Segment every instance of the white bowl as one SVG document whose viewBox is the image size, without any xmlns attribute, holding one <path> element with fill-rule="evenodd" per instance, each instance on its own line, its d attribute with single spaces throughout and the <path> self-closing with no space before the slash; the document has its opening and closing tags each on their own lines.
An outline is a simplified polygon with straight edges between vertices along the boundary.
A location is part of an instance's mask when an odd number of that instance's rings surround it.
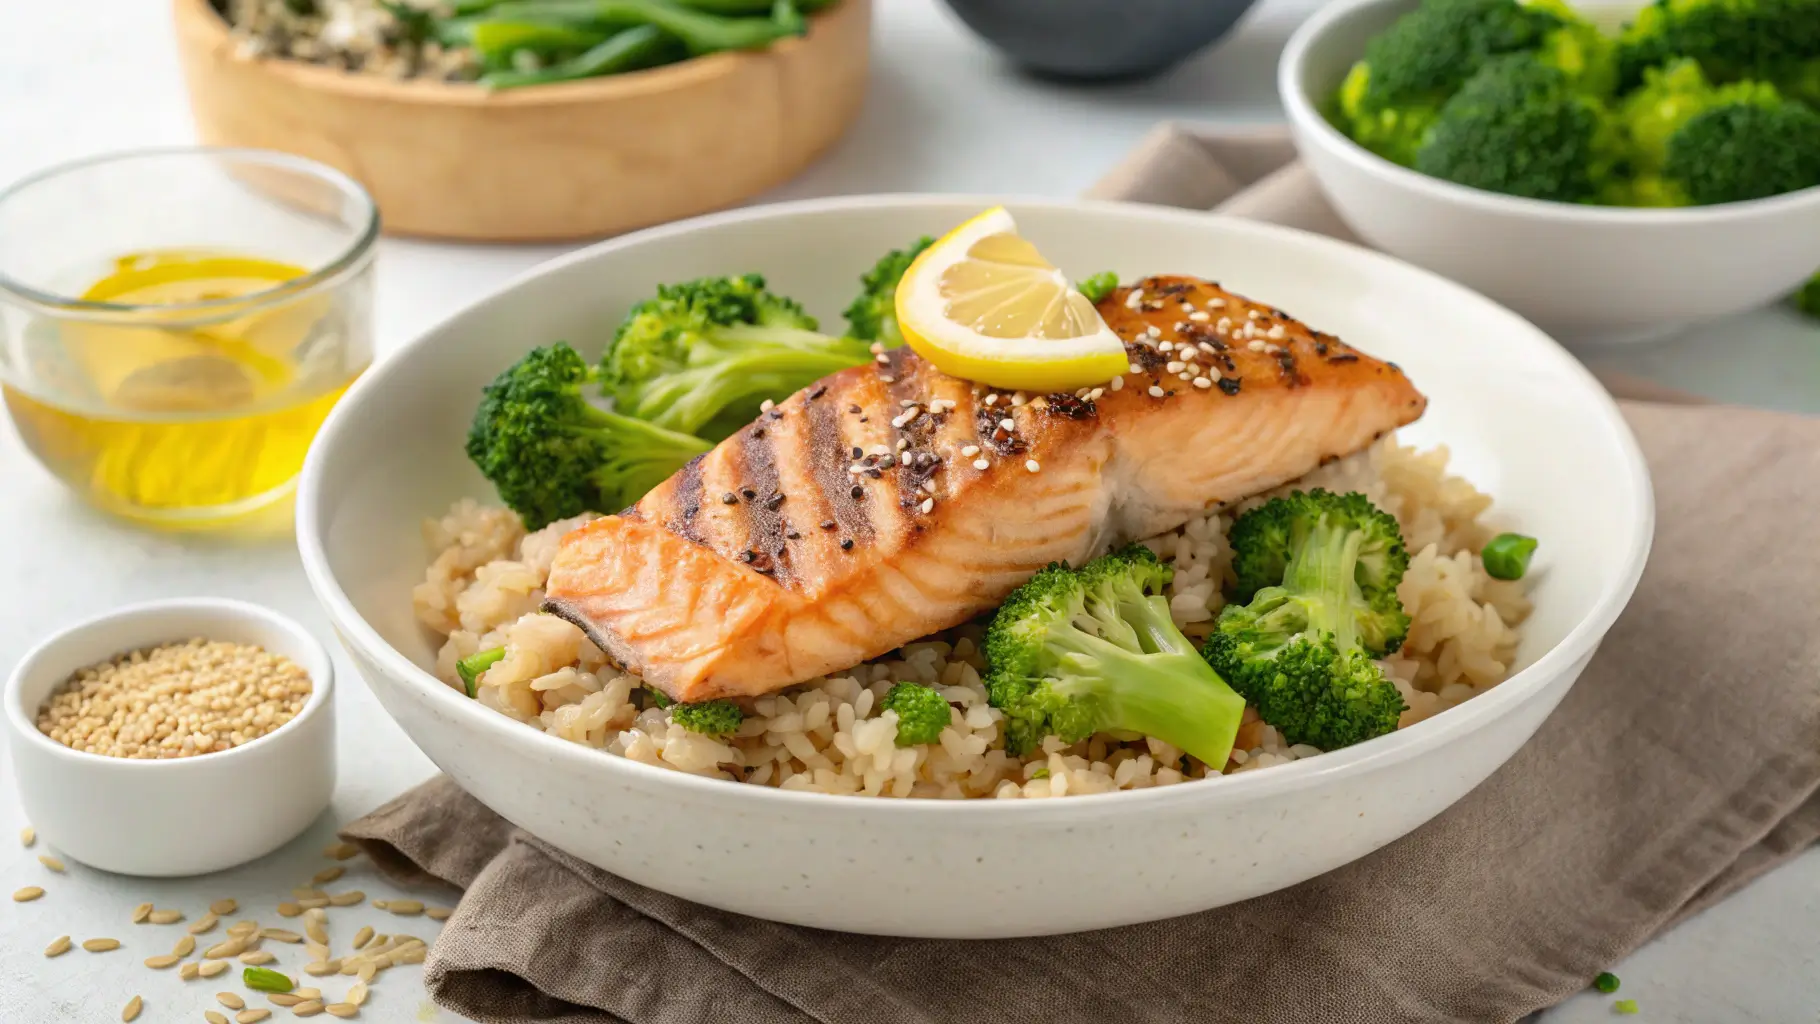
<svg viewBox="0 0 1820 1024">
<path fill-rule="evenodd" d="M 492 497 L 461 451 L 478 388 L 532 345 L 563 338 L 592 353 L 628 308 L 661 282 L 754 269 L 834 323 L 863 269 L 887 249 L 958 223 L 994 200 L 935 196 L 815 200 L 727 213 L 615 239 L 554 261 L 467 308 L 370 371 L 329 418 L 304 469 L 297 527 L 305 571 L 353 658 L 388 712 L 444 771 L 501 815 L 581 859 L 656 890 L 760 918 L 863 933 L 976 938 L 1055 933 L 1145 921 L 1196 911 L 1289 886 L 1364 855 L 1432 818 L 1492 772 L 1529 737 L 1570 686 L 1634 589 L 1653 531 L 1647 470 L 1611 399 L 1574 359 L 1524 321 L 1461 287 L 1362 248 L 1278 227 L 1139 205 L 1040 201 L 1011 203 L 1020 225 L 1048 254 L 1076 273 L 1109 268 L 1127 276 L 1169 271 L 1210 276 L 1402 364 L 1433 401 L 1411 438 L 1451 444 L 1457 467 L 1500 498 L 1501 509 L 1542 540 L 1542 563 L 1517 675 L 1480 698 L 1388 737 L 1268 770 L 1174 787 L 1045 801 L 916 802 L 789 792 L 688 776 L 570 744 L 480 707 L 429 673 L 438 642 L 412 619 L 410 591 L 427 565 L 419 524 L 463 496 Z"/>
<path fill-rule="evenodd" d="M 200 875 L 237 866 L 267 854 L 299 835 L 328 807 L 335 783 L 332 663 L 325 648 L 298 624 L 263 607 L 227 599 L 178 599 L 125 607 L 75 625 L 38 644 L 16 667 L 4 687 L 4 717 L 17 785 L 26 816 L 49 846 L 86 865 L 123 874 L 162 877 Z M 310 675 L 313 690 L 299 715 L 273 732 L 228 751 L 178 759 L 146 760 L 115 758 L 73 750 L 41 734 L 34 724 L 42 702 L 75 672 L 128 651 L 195 637 L 257 645 L 291 659 Z"/>
<path fill-rule="evenodd" d="M 1697 208 L 1636 209 L 1555 203 L 1501 195 L 1429 177 L 1382 159 L 1351 141 L 1323 118 L 1316 107 L 1332 95 L 1370 39 L 1420 0 L 1332 0 L 1298 28 L 1285 48 L 1278 70 L 1278 85 L 1301 156 L 1346 224 L 1371 245 L 1479 290 L 1571 343 L 1649 338 L 1690 322 L 1711 320 L 1763 306 L 1793 292 L 1820 264 L 1820 187 L 1755 201 Z"/>
</svg>

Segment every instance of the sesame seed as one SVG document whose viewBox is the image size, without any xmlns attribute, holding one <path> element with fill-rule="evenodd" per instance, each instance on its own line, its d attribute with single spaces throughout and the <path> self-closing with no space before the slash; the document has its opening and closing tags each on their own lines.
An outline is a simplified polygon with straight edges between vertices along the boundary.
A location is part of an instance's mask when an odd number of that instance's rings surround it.
<svg viewBox="0 0 1820 1024">
<path fill-rule="evenodd" d="M 934 498 L 926 498 L 919 507 L 922 513 L 927 514 L 933 511 L 934 502 Z"/>
<path fill-rule="evenodd" d="M 337 841 L 324 848 L 323 855 L 328 858 L 339 861 L 345 861 L 359 855 L 360 847 L 352 843 L 344 841 Z"/>
<path fill-rule="evenodd" d="M 1026 402 L 1028 397 L 1021 391 L 1017 391 L 1011 397 L 1011 402 L 1014 407 L 1022 407 Z"/>
<path fill-rule="evenodd" d="M 835 528 L 836 522 L 831 519 L 825 519 L 818 524 L 821 529 L 827 530 Z"/>
<path fill-rule="evenodd" d="M 114 950 L 120 948 L 120 943 L 117 939 L 109 938 L 93 938 L 80 943 L 83 949 L 92 953 L 100 953 Z"/>
<path fill-rule="evenodd" d="M 896 382 L 896 378 L 891 375 L 879 374 L 879 380 L 888 384 Z"/>
<path fill-rule="evenodd" d="M 1286 331 L 1283 325 L 1277 324 L 1269 328 L 1266 333 L 1269 338 L 1275 340 L 1281 340 L 1286 337 Z"/>
<path fill-rule="evenodd" d="M 1199 323 L 1209 322 L 1211 318 L 1209 314 L 1203 311 L 1196 311 L 1189 314 L 1189 320 Z"/>
<path fill-rule="evenodd" d="M 981 458 L 975 460 L 972 464 L 976 470 L 984 471 L 988 469 L 990 465 L 987 459 Z"/>
<path fill-rule="evenodd" d="M 143 1000 L 141 996 L 135 994 L 123 1007 L 120 1017 L 122 1021 L 129 1024 L 137 1019 L 143 1007 Z"/>
<path fill-rule="evenodd" d="M 36 840 L 36 830 L 31 826 L 27 826 L 22 828 L 19 835 L 22 846 L 29 847 L 33 846 Z"/>
<path fill-rule="evenodd" d="M 775 403 L 772 399 L 767 399 L 762 401 L 760 407 L 761 412 L 769 412 L 774 408 Z"/>
<path fill-rule="evenodd" d="M 1209 308 L 1216 309 L 1224 308 L 1227 304 L 1225 299 L 1217 297 L 1209 299 L 1206 304 Z"/>
<path fill-rule="evenodd" d="M 1193 374 L 1185 370 L 1184 371 L 1176 375 L 1180 380 L 1187 381 L 1192 378 Z"/>
<path fill-rule="evenodd" d="M 1092 401 L 1096 401 L 1104 396 L 1106 389 L 1103 387 L 1094 387 L 1087 395 L 1088 400 Z"/>
<path fill-rule="evenodd" d="M 1182 361 L 1169 361 L 1165 366 L 1166 372 L 1173 373 L 1179 373 L 1184 369 L 1185 365 Z"/>
<path fill-rule="evenodd" d="M 1160 328 L 1153 324 L 1146 327 L 1146 332 L 1147 336 L 1153 339 L 1160 338 L 1162 333 Z"/>
<path fill-rule="evenodd" d="M 984 400 L 984 404 L 989 407 L 996 405 L 999 399 L 999 395 L 995 393 L 987 395 Z"/>
<path fill-rule="evenodd" d="M 908 446 L 908 440 L 900 437 L 895 444 L 895 450 L 902 453 Z"/>
<path fill-rule="evenodd" d="M 876 355 L 875 356 L 875 361 L 881 365 L 889 365 L 890 359 L 886 354 L 881 353 Z"/>
<path fill-rule="evenodd" d="M 1123 389 L 1124 383 L 1124 377 L 1114 377 L 1108 384 L 1109 389 L 1116 392 Z"/>
<path fill-rule="evenodd" d="M 1255 352 L 1264 352 L 1266 349 L 1266 343 L 1260 340 L 1253 340 L 1247 343 L 1248 350 Z"/>
<path fill-rule="evenodd" d="M 1247 318 L 1251 320 L 1255 320 L 1260 318 L 1261 314 L 1258 310 L 1249 310 L 1247 313 Z"/>
<path fill-rule="evenodd" d="M 1232 329 L 1232 321 L 1227 317 L 1221 317 L 1215 324 L 1215 331 L 1222 334 L 1227 333 Z"/>
<path fill-rule="evenodd" d="M 45 868 L 57 873 L 63 873 L 67 870 L 64 862 L 54 856 L 46 855 L 39 855 L 37 859 Z"/>
<path fill-rule="evenodd" d="M 874 355 L 880 355 L 884 354 L 886 350 L 882 342 L 874 342 L 869 347 L 869 352 Z"/>
<path fill-rule="evenodd" d="M 1206 377 L 1195 377 L 1193 380 L 1193 385 L 1198 388 L 1205 389 L 1211 388 L 1212 384 L 1211 380 Z"/>
<path fill-rule="evenodd" d="M 1164 396 L 1164 390 L 1159 386 L 1153 385 L 1148 388 L 1148 393 L 1151 397 L 1160 398 Z"/>
<path fill-rule="evenodd" d="M 1129 366 L 1129 372 L 1134 374 L 1143 372 L 1143 369 L 1141 365 L 1137 363 L 1131 363 Z"/>
<path fill-rule="evenodd" d="M 978 454 L 980 450 L 979 446 L 969 444 L 960 449 L 960 454 L 964 457 L 970 458 Z"/>
<path fill-rule="evenodd" d="M 1143 301 L 1143 292 L 1139 289 L 1133 289 L 1128 295 L 1125 303 L 1128 308 L 1135 310 L 1139 308 Z"/>
<path fill-rule="evenodd" d="M 1164 340 L 1157 345 L 1158 350 L 1165 353 L 1172 352 L 1175 347 L 1174 343 L 1168 340 Z"/>
<path fill-rule="evenodd" d="M 1034 459 L 1026 460 L 1025 467 L 1030 473 L 1036 473 L 1040 471 L 1041 467 L 1039 462 Z"/>
<path fill-rule="evenodd" d="M 13 901 L 22 903 L 36 900 L 44 895 L 44 891 L 41 887 L 33 886 L 28 886 L 16 890 L 12 895 Z"/>
<path fill-rule="evenodd" d="M 72 749 L 111 757 L 141 759 L 183 758 L 228 750 L 269 733 L 292 720 L 302 710 L 313 688 L 308 673 L 289 659 L 253 645 L 210 641 L 198 638 L 134 650 L 75 673 L 44 706 L 37 718 L 37 728 L 51 739 Z"/>
<path fill-rule="evenodd" d="M 998 427 L 1006 431 L 1014 431 L 1016 426 L 1014 418 L 1005 418 L 1000 420 Z"/>
<path fill-rule="evenodd" d="M 72 947 L 71 936 L 65 935 L 57 938 L 44 949 L 44 956 L 48 958 L 58 956 L 68 951 Z"/>
<path fill-rule="evenodd" d="M 238 908 L 238 902 L 230 897 L 225 899 L 217 900 L 210 904 L 209 911 L 217 915 L 230 915 L 236 912 Z M 330 871 L 337 872 L 333 877 L 339 877 L 342 868 L 332 868 L 318 873 L 314 881 L 320 884 L 327 880 L 333 880 L 333 878 L 323 879 L 323 875 Z"/>
</svg>

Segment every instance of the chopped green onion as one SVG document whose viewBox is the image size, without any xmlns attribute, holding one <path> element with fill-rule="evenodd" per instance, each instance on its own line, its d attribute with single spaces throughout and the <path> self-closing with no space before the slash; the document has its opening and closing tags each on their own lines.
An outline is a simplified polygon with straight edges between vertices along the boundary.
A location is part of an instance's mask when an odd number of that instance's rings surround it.
<svg viewBox="0 0 1820 1024">
<path fill-rule="evenodd" d="M 279 972 L 261 967 L 246 967 L 243 972 L 243 982 L 247 988 L 259 991 L 284 993 L 289 992 L 295 987 L 291 978 Z"/>
<path fill-rule="evenodd" d="M 1616 1001 L 1613 1005 L 1614 1011 L 1620 1015 L 1634 1015 L 1639 1013 L 1639 1007 L 1635 1000 L 1626 999 Z"/>
<path fill-rule="evenodd" d="M 1593 988 L 1602 993 L 1609 994 L 1617 991 L 1620 986 L 1620 980 L 1616 975 L 1609 972 L 1600 972 L 1593 981 Z"/>
<path fill-rule="evenodd" d="M 1029 777 L 1033 780 L 1049 778 L 1051 774 L 1050 770 L 1046 766 L 1037 768 Z"/>
<path fill-rule="evenodd" d="M 654 706 L 660 709 L 669 709 L 675 702 L 665 694 L 653 687 L 646 687 L 647 692 L 650 696 L 651 701 Z"/>
<path fill-rule="evenodd" d="M 1536 538 L 1514 533 L 1504 533 L 1494 538 L 1483 547 L 1480 557 L 1488 575 L 1498 580 L 1517 580 L 1522 578 L 1538 545 Z"/>
<path fill-rule="evenodd" d="M 1077 284 L 1077 288 L 1090 302 L 1098 303 L 1118 287 L 1118 276 L 1109 270 L 1091 275 Z"/>
<path fill-rule="evenodd" d="M 457 672 L 464 685 L 467 696 L 471 698 L 477 697 L 477 681 L 481 675 L 504 657 L 506 649 L 502 646 L 478 652 L 460 660 L 456 664 Z"/>
</svg>

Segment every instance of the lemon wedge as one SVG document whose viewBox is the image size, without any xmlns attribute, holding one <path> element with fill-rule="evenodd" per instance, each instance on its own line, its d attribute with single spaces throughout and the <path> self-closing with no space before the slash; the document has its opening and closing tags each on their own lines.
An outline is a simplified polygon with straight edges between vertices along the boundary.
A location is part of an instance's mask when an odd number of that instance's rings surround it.
<svg viewBox="0 0 1820 1024">
<path fill-rule="evenodd" d="M 1011 214 L 997 206 L 968 220 L 926 249 L 909 267 L 896 290 L 896 317 L 909 347 L 945 373 L 1000 388 L 1039 391 L 1060 391 L 1101 384 L 1126 372 L 1129 363 L 1124 344 L 1070 280 L 1019 234 Z"/>
</svg>

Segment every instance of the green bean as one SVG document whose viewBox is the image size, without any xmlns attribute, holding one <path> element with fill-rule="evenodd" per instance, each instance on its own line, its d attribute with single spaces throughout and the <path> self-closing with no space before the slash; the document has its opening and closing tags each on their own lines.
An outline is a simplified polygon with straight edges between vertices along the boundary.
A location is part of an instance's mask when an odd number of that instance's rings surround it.
<svg viewBox="0 0 1820 1024">
<path fill-rule="evenodd" d="M 600 44 L 609 38 L 609 32 L 555 24 L 487 19 L 473 26 L 471 46 L 489 63 L 509 58 L 512 53 L 526 49 L 542 57 L 585 50 Z"/>
<path fill-rule="evenodd" d="M 618 74 L 666 63 L 683 56 L 681 45 L 655 26 L 644 25 L 619 32 L 577 56 L 536 71 L 495 71 L 480 77 L 479 84 L 494 89 L 507 89 Z"/>
<path fill-rule="evenodd" d="M 792 0 L 779 0 L 772 8 L 770 17 L 725 17 L 692 9 L 669 0 L 518 0 L 494 6 L 486 16 L 487 20 L 515 21 L 519 20 L 554 21 L 565 24 L 628 27 L 639 24 L 654 25 L 680 40 L 691 56 L 723 51 L 761 48 L 787 36 L 804 34 L 807 25 Z"/>
</svg>

